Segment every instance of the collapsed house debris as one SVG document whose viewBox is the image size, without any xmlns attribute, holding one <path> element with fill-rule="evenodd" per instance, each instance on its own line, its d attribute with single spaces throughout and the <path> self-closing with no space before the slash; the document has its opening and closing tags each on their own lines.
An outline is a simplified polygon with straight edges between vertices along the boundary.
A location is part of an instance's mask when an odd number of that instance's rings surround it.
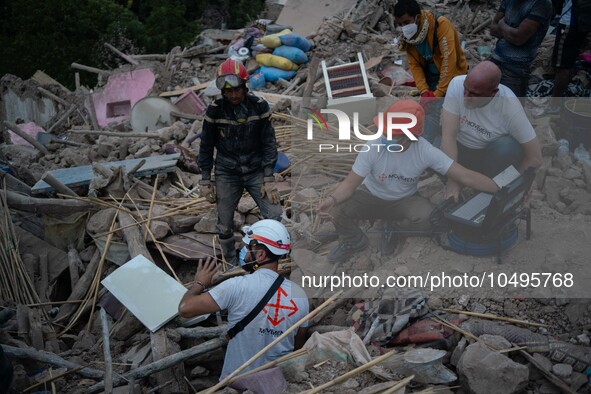
<svg viewBox="0 0 591 394">
<path fill-rule="evenodd" d="M 178 317 L 174 305 L 195 273 L 197 261 L 210 255 L 223 259 L 216 231 L 217 209 L 198 194 L 201 172 L 196 159 L 205 109 L 220 92 L 212 81 L 216 65 L 231 55 L 245 62 L 253 80 L 252 91 L 270 103 L 280 156 L 275 172 L 285 213 L 283 219 L 296 244 L 290 258 L 281 261 L 280 272 L 298 280 L 306 275 L 334 273 L 345 267 L 348 273 L 372 272 L 410 276 L 420 261 L 433 268 L 450 261 L 457 273 L 473 272 L 477 265 L 493 265 L 493 258 L 477 259 L 442 250 L 432 239 L 405 237 L 394 256 L 382 256 L 376 246 L 384 230 L 382 222 L 368 224 L 372 250 L 346 267 L 329 266 L 325 256 L 335 240 L 334 228 L 315 213 L 319 203 L 349 171 L 357 152 L 322 155 L 312 154 L 305 133 L 307 110 L 352 104 L 367 113 L 382 109 L 375 99 L 414 95 L 404 52 L 399 50 L 390 1 L 383 0 L 338 2 L 338 12 L 315 1 L 290 1 L 276 18 L 279 4 L 269 5 L 268 19 L 239 30 L 204 30 L 189 48 L 176 47 L 167 54 L 128 55 L 109 47 L 130 64 L 109 71 L 72 63 L 72 69 L 97 74 L 97 87 L 69 90 L 41 71 L 25 81 L 9 74 L 0 78 L 0 115 L 3 131 L 0 149 L 0 344 L 14 366 L 13 387 L 24 392 L 47 389 L 65 393 L 100 392 L 208 392 L 218 384 L 227 325 L 220 313 L 189 320 Z M 260 370 L 223 383 L 255 392 L 330 392 L 359 393 L 451 392 L 459 387 L 469 393 L 589 392 L 591 316 L 588 300 L 550 294 L 546 297 L 487 297 L 487 292 L 412 298 L 413 312 L 394 303 L 411 297 L 388 298 L 388 294 L 361 295 L 352 290 L 324 305 L 329 293 L 320 288 L 311 303 L 318 308 L 309 326 L 314 333 L 303 349 Z M 566 262 L 583 266 L 591 252 L 588 232 L 591 221 L 591 164 L 572 153 L 557 155 L 562 130 L 570 126 L 548 116 L 530 117 L 543 148 L 544 162 L 536 176 L 528 204 L 535 218 L 532 240 L 522 240 L 506 254 L 507 265 L 537 261 L 545 272 L 554 272 Z M 426 6 L 451 19 L 461 35 L 467 60 L 473 66 L 495 47 L 489 28 L 497 1 L 427 0 Z M 253 198 L 243 197 L 234 215 L 237 242 L 240 228 L 262 218 Z M 443 201 L 442 184 L 436 176 L 426 176 L 419 184 L 420 193 L 437 205 Z M 547 73 L 554 36 L 548 36 L 542 44 L 533 75 L 541 80 Z M 331 75 L 340 68 L 355 69 L 357 86 L 339 86 Z M 224 267 L 215 282 L 246 273 L 240 268 Z M 142 269 L 138 261 L 151 267 L 139 283 L 133 269 Z M 163 305 L 138 299 L 140 287 Z M 309 4 L 316 18 L 298 20 Z M 540 105 L 540 99 L 526 103 L 531 116 Z M 288 42 L 299 51 L 275 50 Z M 316 139 L 330 141 L 332 127 Z M 589 90 L 589 81 L 582 74 L 577 82 Z M 157 285 L 164 274 L 169 286 Z M 390 332 L 376 329 L 381 322 Z M 488 271 L 503 272 L 501 266 Z"/>
</svg>

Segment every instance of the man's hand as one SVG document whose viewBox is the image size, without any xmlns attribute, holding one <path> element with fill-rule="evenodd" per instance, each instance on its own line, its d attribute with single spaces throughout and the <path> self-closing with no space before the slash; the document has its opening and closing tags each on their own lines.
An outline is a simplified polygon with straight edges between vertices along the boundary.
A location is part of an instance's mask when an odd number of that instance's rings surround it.
<svg viewBox="0 0 591 394">
<path fill-rule="evenodd" d="M 449 179 L 448 178 L 448 182 L 445 187 L 444 194 L 444 199 L 446 200 L 450 198 L 451 197 L 453 197 L 455 202 L 459 202 L 459 198 L 460 192 L 462 188 L 460 184 L 456 182 Z"/>
<path fill-rule="evenodd" d="M 263 199 L 266 195 L 272 204 L 280 204 L 280 197 L 275 180 L 273 179 L 265 180 L 261 188 L 261 196 Z"/>
<path fill-rule="evenodd" d="M 319 213 L 323 216 L 327 216 L 328 212 L 337 204 L 337 199 L 332 195 L 322 201 L 318 208 Z"/>
<path fill-rule="evenodd" d="M 429 90 L 421 94 L 421 97 L 419 102 L 421 106 L 425 107 L 424 108 L 428 105 L 433 101 L 437 99 L 433 91 Z"/>
<path fill-rule="evenodd" d="M 216 193 L 215 186 L 210 180 L 206 180 L 206 181 L 203 180 L 199 182 L 200 186 L 200 196 L 204 198 L 210 203 L 212 203 L 212 204 L 216 202 Z"/>
<path fill-rule="evenodd" d="M 200 259 L 198 262 L 197 271 L 195 277 L 195 283 L 200 283 L 206 288 L 210 287 L 212 283 L 212 279 L 217 272 L 219 268 L 215 258 L 211 256 L 204 260 Z"/>
</svg>

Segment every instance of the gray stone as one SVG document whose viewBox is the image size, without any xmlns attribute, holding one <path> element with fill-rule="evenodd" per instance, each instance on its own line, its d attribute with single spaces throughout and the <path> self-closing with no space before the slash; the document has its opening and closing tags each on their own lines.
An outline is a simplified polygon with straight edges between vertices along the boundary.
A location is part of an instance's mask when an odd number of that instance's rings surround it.
<svg viewBox="0 0 591 394">
<path fill-rule="evenodd" d="M 217 209 L 213 209 L 205 214 L 198 223 L 195 224 L 194 229 L 196 232 L 203 233 L 216 233 L 217 215 Z"/>
<path fill-rule="evenodd" d="M 199 366 L 197 366 L 191 370 L 190 375 L 191 378 L 202 377 L 207 376 L 211 373 L 206 368 Z"/>
<path fill-rule="evenodd" d="M 582 172 L 579 170 L 572 167 L 568 169 L 561 175 L 565 178 L 571 180 L 582 178 Z"/>
<path fill-rule="evenodd" d="M 141 148 L 134 154 L 134 158 L 145 158 L 150 156 L 152 152 L 152 150 L 150 146 L 145 146 Z"/>
<path fill-rule="evenodd" d="M 472 394 L 509 394 L 516 393 L 525 388 L 528 383 L 529 373 L 528 368 L 524 365 L 514 362 L 505 355 L 492 351 L 483 344 L 479 343 L 475 343 L 467 347 L 459 361 L 457 369 L 459 373 L 461 382 Z"/>
<path fill-rule="evenodd" d="M 251 212 L 257 205 L 253 198 L 250 196 L 246 196 L 240 199 L 237 209 L 238 211 L 239 212 L 243 214 L 247 214 Z"/>
<path fill-rule="evenodd" d="M 512 346 L 510 342 L 506 339 L 503 337 L 494 335 L 484 334 L 479 337 L 479 339 L 483 341 L 490 347 L 496 350 L 501 350 L 510 349 Z"/>
<path fill-rule="evenodd" d="M 562 177 L 563 170 L 556 168 L 553 167 L 548 169 L 547 174 L 548 177 Z"/>
<path fill-rule="evenodd" d="M 587 310 L 587 305 L 583 303 L 576 302 L 572 302 L 564 308 L 564 312 L 567 316 L 570 322 L 574 324 L 578 323 L 583 316 Z"/>
<path fill-rule="evenodd" d="M 354 389 L 359 387 L 360 385 L 358 381 L 353 378 L 350 378 L 342 384 L 342 387 L 345 389 Z"/>
<path fill-rule="evenodd" d="M 569 378 L 568 381 L 571 387 L 574 391 L 578 391 L 583 385 L 587 384 L 588 380 L 587 374 L 583 374 L 578 372 L 573 372 Z"/>
<path fill-rule="evenodd" d="M 460 359 L 463 353 L 468 345 L 468 340 L 464 337 L 462 337 L 462 338 L 458 343 L 451 355 L 450 362 L 453 366 L 457 366 Z"/>
<path fill-rule="evenodd" d="M 540 394 L 560 394 L 561 392 L 555 386 L 548 382 L 545 382 L 539 387 L 538 392 Z"/>
<path fill-rule="evenodd" d="M 552 368 L 552 372 L 557 376 L 561 378 L 567 378 L 572 374 L 573 370 L 572 366 L 568 364 L 555 364 Z"/>
<path fill-rule="evenodd" d="M 472 303 L 472 312 L 479 313 L 485 313 L 487 309 L 483 304 L 478 303 L 474 303 L 473 305 Z"/>
<path fill-rule="evenodd" d="M 577 341 L 582 344 L 586 346 L 589 346 L 591 343 L 591 341 L 589 337 L 586 333 L 584 333 L 577 336 Z"/>
<path fill-rule="evenodd" d="M 542 367 L 545 371 L 551 371 L 552 367 L 553 367 L 552 363 L 549 359 L 538 353 L 534 353 L 533 357 Z"/>
</svg>

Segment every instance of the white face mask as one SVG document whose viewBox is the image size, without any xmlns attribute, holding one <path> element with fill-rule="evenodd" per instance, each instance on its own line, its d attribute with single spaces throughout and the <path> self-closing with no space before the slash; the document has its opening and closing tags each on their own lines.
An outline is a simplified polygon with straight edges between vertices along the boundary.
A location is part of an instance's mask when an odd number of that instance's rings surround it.
<svg viewBox="0 0 591 394">
<path fill-rule="evenodd" d="M 418 26 L 415 22 L 411 24 L 405 25 L 401 27 L 403 36 L 407 39 L 411 39 L 417 32 L 418 30 Z"/>
</svg>

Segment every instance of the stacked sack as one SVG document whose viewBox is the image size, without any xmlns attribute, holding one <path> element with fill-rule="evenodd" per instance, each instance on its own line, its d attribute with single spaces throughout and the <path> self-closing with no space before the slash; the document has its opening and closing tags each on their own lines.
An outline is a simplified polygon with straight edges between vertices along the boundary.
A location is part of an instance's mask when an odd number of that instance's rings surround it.
<svg viewBox="0 0 591 394">
<path fill-rule="evenodd" d="M 264 36 L 260 39 L 260 43 L 266 47 L 272 49 L 273 53 L 261 53 L 256 55 L 256 60 L 261 67 L 250 77 L 250 88 L 254 90 L 264 89 L 266 82 L 275 82 L 280 78 L 287 80 L 292 79 L 300 65 L 308 62 L 307 52 L 311 49 L 312 45 L 310 41 L 303 37 L 293 33 L 288 28 L 278 33 Z"/>
</svg>

